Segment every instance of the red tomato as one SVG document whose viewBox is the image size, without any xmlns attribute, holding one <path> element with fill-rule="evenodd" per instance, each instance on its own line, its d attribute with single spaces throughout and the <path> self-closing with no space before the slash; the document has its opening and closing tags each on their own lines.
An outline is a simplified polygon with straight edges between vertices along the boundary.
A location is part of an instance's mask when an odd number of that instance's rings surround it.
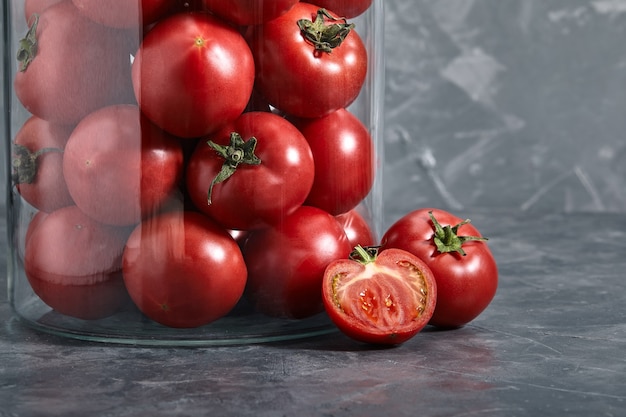
<svg viewBox="0 0 626 417">
<path fill-rule="evenodd" d="M 228 229 L 248 230 L 273 225 L 302 205 L 311 188 L 315 171 L 313 158 L 309 145 L 298 129 L 286 120 L 274 114 L 265 112 L 248 112 L 209 137 L 212 142 L 224 148 L 220 154 L 205 141 L 200 141 L 189 162 L 186 173 L 187 187 L 191 199 L 199 210 L 207 214 Z M 230 177 L 222 177 L 225 173 Z"/>
<path fill-rule="evenodd" d="M 112 27 L 119 28 L 129 28 L 140 27 L 153 23 L 166 14 L 171 8 L 171 0 L 71 0 L 84 16 L 85 16 L 101 24 Z"/>
<path fill-rule="evenodd" d="M 62 169 L 63 159 L 63 151 L 73 127 L 54 124 L 32 115 L 22 126 L 15 136 L 14 141 L 12 160 L 13 180 L 17 190 L 24 199 L 35 208 L 46 212 L 50 212 L 62 207 L 74 204 L 67 188 Z"/>
<path fill-rule="evenodd" d="M 328 115 L 315 119 L 301 119 L 296 123 L 310 145 L 315 163 L 315 179 L 310 193 L 307 198 L 305 204 L 321 208 L 334 215 L 344 213 L 356 207 L 370 192 L 374 179 L 374 152 L 372 139 L 366 127 L 361 123 L 359 119 L 345 109 L 340 109 Z"/>
<path fill-rule="evenodd" d="M 24 13 L 26 22 L 30 24 L 33 14 L 40 14 L 48 7 L 61 1 L 66 1 L 64 0 L 24 0 Z"/>
<path fill-rule="evenodd" d="M 40 223 L 42 223 L 49 213 L 42 211 L 38 211 L 32 215 L 24 236 L 24 247 L 32 235 L 34 231 Z"/>
<path fill-rule="evenodd" d="M 365 219 L 355 208 L 346 213 L 336 216 L 336 218 L 342 226 L 350 242 L 352 248 L 359 245 L 365 247 L 370 246 L 374 246 L 376 242 L 374 235 L 374 233 Z"/>
<path fill-rule="evenodd" d="M 353 18 L 365 12 L 372 4 L 372 0 L 314 0 L 314 2 L 317 6 L 325 8 L 340 16 L 347 18 Z"/>
<path fill-rule="evenodd" d="M 234 239 L 222 228 L 202 214 L 194 212 L 174 211 L 150 218 L 138 225 L 129 238 L 123 256 L 123 266 L 124 280 L 133 301 L 146 316 L 159 323 L 169 327 L 184 328 L 197 327 L 214 321 L 227 314 L 241 298 L 246 282 L 246 267 L 240 250 Z"/>
<path fill-rule="evenodd" d="M 245 242 L 243 251 L 249 274 L 246 295 L 258 311 L 271 316 L 294 318 L 306 318 L 324 310 L 321 296 L 321 286 L 325 268 L 334 260 L 346 258 L 351 250 L 349 242 L 341 226 L 333 216 L 317 208 L 302 206 L 274 227 L 251 232 Z"/>
<path fill-rule="evenodd" d="M 495 295 L 498 282 L 498 272 L 495 260 L 484 239 L 475 227 L 462 219 L 442 210 L 424 208 L 408 213 L 389 228 L 381 240 L 382 248 L 400 248 L 412 253 L 422 260 L 430 267 L 437 281 L 438 293 L 438 302 L 430 324 L 444 328 L 452 328 L 461 327 L 475 318 L 488 306 Z"/>
<path fill-rule="evenodd" d="M 206 135 L 237 118 L 244 110 L 250 98 L 254 81 L 254 61 L 250 50 L 243 36 L 233 27 L 207 13 L 181 13 L 161 20 L 146 35 L 135 57 L 132 67 L 132 78 L 136 97 L 142 110 L 156 125 L 177 136 L 188 138 Z"/>
<path fill-rule="evenodd" d="M 204 0 L 205 7 L 216 15 L 236 25 L 248 25 L 259 24 L 270 20 L 276 18 L 285 13 L 295 5 L 300 0 L 232 0 L 228 1 L 220 0 Z"/>
<path fill-rule="evenodd" d="M 63 163 L 63 173 L 70 193 L 77 206 L 94 219 L 107 224 L 118 225 L 130 225 L 138 223 L 141 219 L 157 211 L 166 200 L 176 189 L 182 176 L 183 166 L 183 156 L 181 147 L 178 141 L 155 126 L 145 119 L 136 105 L 117 105 L 101 109 L 84 118 L 73 131 L 66 145 Z"/>
<path fill-rule="evenodd" d="M 130 103 L 134 102 L 128 52 L 128 41 L 119 31 L 103 26 L 83 17 L 70 1 L 64 1 L 46 8 L 37 19 L 32 19 L 31 31 L 20 44 L 22 47 L 18 53 L 18 69 L 14 81 L 14 89 L 18 98 L 27 110 L 40 118 L 61 124 L 73 125 L 93 111 L 107 105 L 121 103 Z"/>
<path fill-rule="evenodd" d="M 121 271 L 121 258 L 129 229 L 106 226 L 90 218 L 75 206 L 68 206 L 57 210 L 36 221 L 31 222 L 32 229 L 27 234 L 24 264 L 25 273 L 32 288 L 42 301 L 55 310 L 66 315 L 83 319 L 97 319 L 109 316 L 120 310 L 129 300 L 123 281 Z"/>
<path fill-rule="evenodd" d="M 342 20 L 335 20 L 318 13 L 319 7 L 306 3 L 298 3 L 285 14 L 253 29 L 250 40 L 256 63 L 257 83 L 259 90 L 273 106 L 286 113 L 301 117 L 319 117 L 341 108 L 346 107 L 355 100 L 363 85 L 367 71 L 367 51 L 358 33 Z M 310 37 L 321 37 L 324 41 L 316 45 L 302 33 L 310 33 Z M 298 24 L 311 27 L 303 31 Z M 341 30 L 336 31 L 337 25 L 342 25 Z M 329 36 L 330 31 L 334 33 L 335 37 Z"/>
<path fill-rule="evenodd" d="M 390 249 L 373 254 L 358 246 L 352 259 L 337 260 L 330 264 L 325 271 L 322 289 L 322 296 L 325 308 L 330 318 L 343 333 L 356 340 L 369 343 L 395 345 L 400 344 L 411 338 L 427 325 L 434 311 L 437 298 L 437 286 L 433 274 L 425 263 L 410 253 L 397 249 Z"/>
</svg>

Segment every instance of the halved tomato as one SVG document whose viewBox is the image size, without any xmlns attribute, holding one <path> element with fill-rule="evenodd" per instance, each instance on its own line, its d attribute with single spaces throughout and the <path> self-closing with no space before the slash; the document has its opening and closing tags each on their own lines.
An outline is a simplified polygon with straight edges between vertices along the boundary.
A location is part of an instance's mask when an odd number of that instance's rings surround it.
<svg viewBox="0 0 626 417">
<path fill-rule="evenodd" d="M 427 325 L 434 311 L 437 294 L 436 282 L 432 273 L 426 264 L 415 256 L 403 250 L 389 249 L 378 253 L 377 248 L 365 249 L 358 245 L 350 258 L 335 261 L 326 268 L 323 283 L 322 296 L 327 313 L 336 326 L 346 335 L 358 341 L 375 344 L 388 345 L 398 345 L 413 337 Z"/>
</svg>

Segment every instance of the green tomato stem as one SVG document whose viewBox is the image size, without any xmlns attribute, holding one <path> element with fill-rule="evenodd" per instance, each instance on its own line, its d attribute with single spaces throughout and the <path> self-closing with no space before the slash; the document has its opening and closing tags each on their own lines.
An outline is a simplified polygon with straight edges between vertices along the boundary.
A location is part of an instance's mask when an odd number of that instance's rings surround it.
<svg viewBox="0 0 626 417">
<path fill-rule="evenodd" d="M 36 32 L 39 20 L 39 14 L 33 14 L 33 22 L 30 26 L 28 31 L 25 37 L 19 40 L 17 55 L 17 61 L 20 63 L 19 68 L 20 72 L 24 72 L 37 55 L 38 49 L 38 42 L 36 38 Z"/>
<path fill-rule="evenodd" d="M 212 192 L 215 185 L 224 181 L 231 177 L 236 171 L 240 164 L 253 165 L 260 165 L 262 160 L 255 155 L 255 151 L 257 143 L 257 139 L 252 137 L 246 141 L 236 132 L 230 133 L 230 143 L 226 146 L 220 145 L 210 140 L 206 143 L 215 150 L 217 154 L 225 160 L 220 171 L 211 182 L 207 195 L 207 201 L 208 205 L 212 205 Z"/>
<path fill-rule="evenodd" d="M 29 184 L 33 183 L 36 177 L 38 169 L 38 160 L 40 156 L 46 153 L 55 152 L 62 153 L 64 150 L 57 148 L 42 148 L 35 152 L 31 152 L 27 147 L 18 144 L 14 144 L 14 149 L 11 163 L 12 167 L 12 180 L 14 184 Z"/>
<path fill-rule="evenodd" d="M 335 18 L 326 10 L 322 8 L 318 10 L 316 17 L 314 21 L 307 19 L 300 19 L 297 23 L 304 38 L 308 41 L 313 44 L 315 48 L 314 52 L 317 53 L 323 52 L 331 54 L 333 49 L 341 45 L 341 44 L 355 26 L 354 24 L 348 24 L 345 18 Z M 343 22 L 326 24 L 327 19 L 333 22 Z"/>
<path fill-rule="evenodd" d="M 349 258 L 364 265 L 374 262 L 376 260 L 380 246 L 368 246 L 364 248 L 360 245 L 357 245 L 354 249 L 352 253 L 350 254 Z"/>
<path fill-rule="evenodd" d="M 439 253 L 445 253 L 456 252 L 466 257 L 466 254 L 462 247 L 463 244 L 468 241 L 484 241 L 488 240 L 487 238 L 475 236 L 458 236 L 458 229 L 464 225 L 470 223 L 469 218 L 453 226 L 448 225 L 444 227 L 438 222 L 431 211 L 429 211 L 429 215 L 434 227 L 435 231 L 433 235 L 433 239 Z"/>
</svg>

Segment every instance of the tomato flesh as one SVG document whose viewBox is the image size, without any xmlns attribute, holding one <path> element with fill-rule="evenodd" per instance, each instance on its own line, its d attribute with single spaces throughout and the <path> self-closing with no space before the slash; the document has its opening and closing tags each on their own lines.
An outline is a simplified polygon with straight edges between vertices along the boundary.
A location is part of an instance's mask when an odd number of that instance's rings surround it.
<svg viewBox="0 0 626 417">
<path fill-rule="evenodd" d="M 405 251 L 393 249 L 381 252 L 375 260 L 364 264 L 348 259 L 336 261 L 327 268 L 323 288 L 323 298 L 327 313 L 340 330 L 353 339 L 369 343 L 382 344 L 399 344 L 408 340 L 426 326 L 434 310 L 437 290 L 432 272 L 423 262 Z"/>
</svg>

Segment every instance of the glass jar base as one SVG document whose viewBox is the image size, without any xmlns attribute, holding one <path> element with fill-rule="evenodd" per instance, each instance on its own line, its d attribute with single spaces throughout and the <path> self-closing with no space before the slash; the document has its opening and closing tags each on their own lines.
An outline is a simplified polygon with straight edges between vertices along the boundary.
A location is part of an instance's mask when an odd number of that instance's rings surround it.
<svg viewBox="0 0 626 417">
<path fill-rule="evenodd" d="M 122 312 L 100 320 L 83 320 L 69 317 L 51 310 L 43 313 L 37 309 L 21 311 L 16 314 L 22 323 L 39 331 L 67 338 L 85 341 L 138 346 L 187 347 L 216 346 L 226 346 L 287 341 L 314 337 L 337 332 L 336 328 L 324 312 L 305 319 L 292 319 L 272 318 L 259 313 L 231 314 L 205 326 L 188 329 L 178 329 L 168 328 L 152 321 L 136 311 Z"/>
</svg>

